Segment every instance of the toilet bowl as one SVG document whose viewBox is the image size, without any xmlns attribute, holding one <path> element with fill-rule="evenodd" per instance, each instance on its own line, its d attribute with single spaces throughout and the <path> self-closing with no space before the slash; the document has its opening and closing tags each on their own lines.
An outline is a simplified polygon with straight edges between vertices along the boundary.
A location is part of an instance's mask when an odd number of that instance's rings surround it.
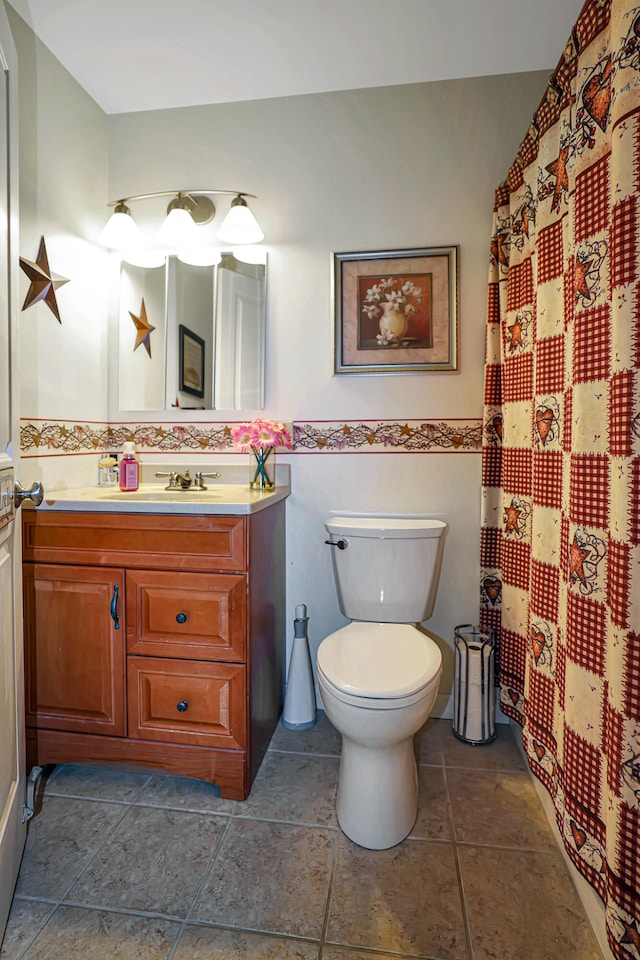
<svg viewBox="0 0 640 960">
<path fill-rule="evenodd" d="M 340 828 L 353 842 L 370 849 L 384 849 L 398 844 L 411 832 L 417 813 L 419 780 L 412 739 L 431 713 L 442 671 L 442 656 L 436 643 L 415 625 L 432 614 L 446 523 L 422 518 L 397 518 L 336 517 L 326 521 L 341 609 L 353 622 L 324 638 L 317 651 L 317 681 L 327 716 L 343 737 L 336 808 Z"/>
<path fill-rule="evenodd" d="M 442 657 L 437 645 L 413 625 L 353 622 L 325 639 L 319 647 L 317 665 L 319 687 L 327 716 L 342 736 L 342 742 L 336 811 L 340 828 L 353 842 L 370 849 L 385 849 L 402 841 L 411 831 L 417 814 L 418 779 L 412 738 L 427 720 L 435 699 L 442 670 Z"/>
</svg>

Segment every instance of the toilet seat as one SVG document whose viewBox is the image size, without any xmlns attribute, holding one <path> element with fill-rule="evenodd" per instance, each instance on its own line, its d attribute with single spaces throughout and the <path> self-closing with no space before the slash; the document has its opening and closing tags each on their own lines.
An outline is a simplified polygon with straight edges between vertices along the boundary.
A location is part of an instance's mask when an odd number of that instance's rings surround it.
<svg viewBox="0 0 640 960">
<path fill-rule="evenodd" d="M 439 679 L 442 661 L 441 652 L 433 640 L 410 624 L 378 623 L 355 621 L 324 639 L 318 648 L 317 661 L 318 672 L 327 686 L 338 699 L 359 706 L 366 706 L 365 700 L 375 700 L 377 707 L 397 708 L 420 699 L 433 682 Z"/>
</svg>

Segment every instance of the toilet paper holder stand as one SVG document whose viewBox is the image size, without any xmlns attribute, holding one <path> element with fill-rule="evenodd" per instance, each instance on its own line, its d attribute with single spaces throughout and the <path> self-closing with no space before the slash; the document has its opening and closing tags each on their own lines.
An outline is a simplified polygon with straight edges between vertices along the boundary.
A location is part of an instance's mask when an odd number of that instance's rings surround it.
<svg viewBox="0 0 640 960">
<path fill-rule="evenodd" d="M 454 708 L 453 733 L 459 739 L 471 744 L 483 744 L 492 742 L 496 737 L 495 722 L 495 636 L 493 628 L 469 624 L 454 627 Z"/>
</svg>

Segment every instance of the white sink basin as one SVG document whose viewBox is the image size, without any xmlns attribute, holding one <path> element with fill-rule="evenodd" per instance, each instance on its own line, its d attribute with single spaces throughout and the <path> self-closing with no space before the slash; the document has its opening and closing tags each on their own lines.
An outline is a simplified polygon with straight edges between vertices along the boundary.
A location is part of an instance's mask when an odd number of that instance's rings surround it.
<svg viewBox="0 0 640 960">
<path fill-rule="evenodd" d="M 188 490 L 182 491 L 170 490 L 126 492 L 120 491 L 100 495 L 100 499 L 114 501 L 163 502 L 208 502 L 221 497 L 220 493 L 209 489 L 205 491 L 199 490 Z"/>
</svg>

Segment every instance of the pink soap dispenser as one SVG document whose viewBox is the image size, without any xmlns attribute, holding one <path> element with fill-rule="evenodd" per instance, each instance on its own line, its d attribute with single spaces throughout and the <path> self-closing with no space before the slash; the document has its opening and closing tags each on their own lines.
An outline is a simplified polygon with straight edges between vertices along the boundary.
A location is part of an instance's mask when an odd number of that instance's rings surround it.
<svg viewBox="0 0 640 960">
<path fill-rule="evenodd" d="M 128 441 L 123 444 L 123 455 L 120 461 L 119 468 L 119 486 L 121 491 L 132 492 L 137 491 L 139 486 L 139 463 L 135 457 L 135 451 L 134 444 Z"/>
</svg>

